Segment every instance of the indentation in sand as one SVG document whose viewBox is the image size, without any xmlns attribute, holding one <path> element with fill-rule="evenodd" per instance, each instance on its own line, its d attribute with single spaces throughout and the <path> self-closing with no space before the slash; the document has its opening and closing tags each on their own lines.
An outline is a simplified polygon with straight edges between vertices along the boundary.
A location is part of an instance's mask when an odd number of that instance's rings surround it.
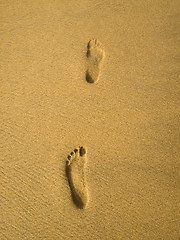
<svg viewBox="0 0 180 240">
<path fill-rule="evenodd" d="M 101 46 L 101 43 L 97 40 L 90 40 L 87 47 L 88 49 L 87 51 L 88 65 L 86 73 L 86 78 L 87 82 L 92 83 L 94 83 L 98 81 L 100 73 L 103 60 L 105 54 Z"/>
<path fill-rule="evenodd" d="M 87 151 L 84 147 L 81 147 L 74 149 L 74 151 L 69 154 L 67 158 L 66 171 L 66 172 L 68 179 L 69 185 L 71 190 L 72 198 L 77 207 L 82 208 L 80 209 L 85 208 L 88 202 L 88 191 L 85 179 L 85 172 L 84 174 L 85 165 L 87 161 Z"/>
</svg>

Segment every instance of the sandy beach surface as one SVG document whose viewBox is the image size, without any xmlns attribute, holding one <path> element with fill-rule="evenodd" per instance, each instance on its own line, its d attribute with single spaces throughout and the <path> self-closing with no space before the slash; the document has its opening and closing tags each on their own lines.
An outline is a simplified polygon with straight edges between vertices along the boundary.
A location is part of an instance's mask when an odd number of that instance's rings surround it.
<svg viewBox="0 0 180 240">
<path fill-rule="evenodd" d="M 1 191 L 0 195 L 1 215 L 1 223 L 0 240 L 19 240 L 57 240 L 118 240 L 122 239 L 155 240 L 178 240 L 180 235 L 179 216 L 180 191 L 179 166 L 180 152 L 179 148 L 180 136 L 179 130 L 180 96 L 179 74 L 180 4 L 178 0 L 155 0 L 149 1 L 135 0 L 46 0 L 2 0 L 0 8 L 1 46 L 1 61 L 0 106 L 1 110 L 0 125 Z"/>
</svg>

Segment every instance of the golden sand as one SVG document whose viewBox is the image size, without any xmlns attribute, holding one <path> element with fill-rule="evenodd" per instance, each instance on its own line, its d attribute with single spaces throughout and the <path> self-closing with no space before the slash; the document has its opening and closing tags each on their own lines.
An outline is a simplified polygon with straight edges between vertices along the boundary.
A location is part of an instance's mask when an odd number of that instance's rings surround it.
<svg viewBox="0 0 180 240">
<path fill-rule="evenodd" d="M 179 167 L 179 95 L 180 95 L 178 78 L 179 70 L 180 5 L 178 0 L 154 0 L 150 1 L 120 0 L 30 0 L 2 0 L 0 9 L 1 17 L 1 71 L 0 98 L 1 116 L 0 120 L 1 136 L 0 154 L 1 162 L 1 232 L 0 239 L 26 240 L 73 240 L 117 240 L 122 239 L 163 240 L 177 240 L 180 235 L 178 223 L 180 194 Z M 81 159 L 79 146 L 88 150 Z M 66 173 L 67 164 L 71 164 L 70 173 Z M 73 200 L 73 193 L 77 193 L 79 200 Z M 78 149 L 80 155 L 76 157 L 74 149 Z M 86 166 L 80 161 L 87 157 Z M 70 162 L 66 162 L 68 155 Z"/>
</svg>

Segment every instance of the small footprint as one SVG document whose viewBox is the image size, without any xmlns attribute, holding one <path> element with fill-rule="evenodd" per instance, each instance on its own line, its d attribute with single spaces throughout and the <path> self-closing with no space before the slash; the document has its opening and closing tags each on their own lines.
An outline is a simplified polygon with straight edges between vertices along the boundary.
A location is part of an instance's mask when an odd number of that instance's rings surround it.
<svg viewBox="0 0 180 240">
<path fill-rule="evenodd" d="M 87 151 L 84 147 L 80 147 L 75 149 L 74 150 L 74 151 L 70 153 L 67 158 L 66 171 L 66 172 L 68 179 L 69 185 L 71 190 L 72 198 L 77 207 L 78 207 L 81 209 L 85 208 L 88 202 L 88 192 L 85 179 L 85 175 L 84 171 L 87 160 Z"/>
<path fill-rule="evenodd" d="M 97 40 L 90 40 L 87 47 L 88 48 L 87 53 L 88 62 L 88 66 L 86 74 L 86 79 L 88 83 L 93 83 L 98 81 L 101 69 L 101 64 L 102 66 L 103 59 L 105 55 L 104 51 L 102 50 L 101 43 Z"/>
</svg>

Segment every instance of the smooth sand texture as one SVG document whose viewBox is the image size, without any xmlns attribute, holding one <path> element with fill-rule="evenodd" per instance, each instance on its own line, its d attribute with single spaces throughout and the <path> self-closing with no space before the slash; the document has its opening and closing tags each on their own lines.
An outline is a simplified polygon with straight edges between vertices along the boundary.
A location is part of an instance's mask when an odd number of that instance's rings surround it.
<svg viewBox="0 0 180 240">
<path fill-rule="evenodd" d="M 75 240 L 94 239 L 112 240 L 127 239 L 157 240 L 161 239 L 177 240 L 180 235 L 178 222 L 180 193 L 179 168 L 179 77 L 179 0 L 126 1 L 68 0 L 30 0 L 1 0 L 1 69 L 0 100 L 1 114 L 0 123 L 1 135 L 0 139 L 1 177 L 1 239 Z M 87 147 L 86 179 L 89 198 L 86 208 L 80 210 L 73 201 L 66 172 L 66 157 L 78 146 Z M 88 68 L 87 43 L 94 38 L 101 42 L 105 57 L 101 65 L 99 80 L 91 84 L 87 82 L 86 76 Z"/>
</svg>

